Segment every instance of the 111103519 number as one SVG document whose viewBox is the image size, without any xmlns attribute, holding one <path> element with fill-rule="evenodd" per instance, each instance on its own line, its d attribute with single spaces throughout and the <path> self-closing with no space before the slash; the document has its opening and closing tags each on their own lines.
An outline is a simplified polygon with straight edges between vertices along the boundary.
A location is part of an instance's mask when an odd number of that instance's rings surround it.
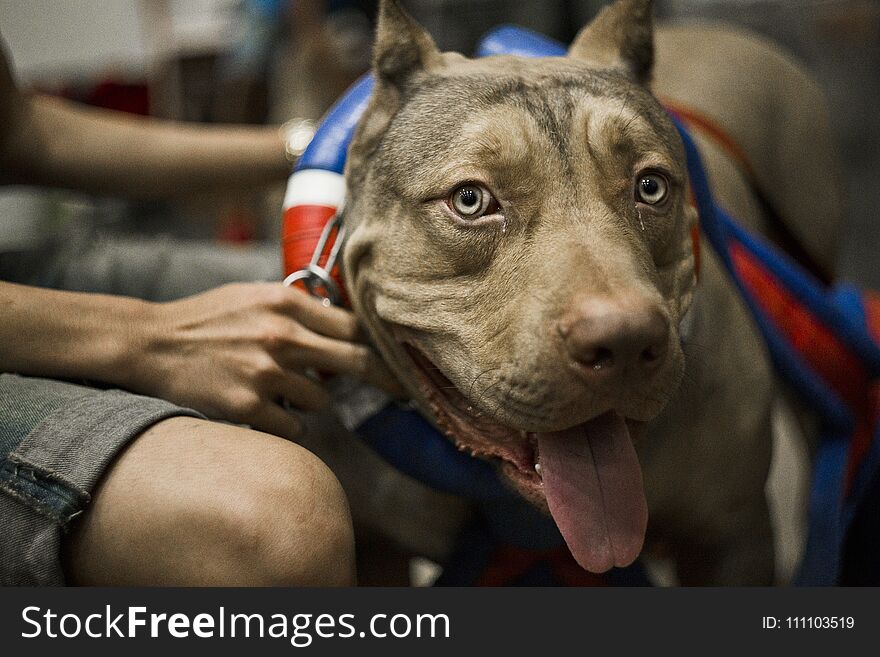
<svg viewBox="0 0 880 657">
<path fill-rule="evenodd" d="M 788 629 L 853 629 L 855 624 L 854 616 L 799 616 L 797 617 L 787 617 L 784 622 Z"/>
</svg>

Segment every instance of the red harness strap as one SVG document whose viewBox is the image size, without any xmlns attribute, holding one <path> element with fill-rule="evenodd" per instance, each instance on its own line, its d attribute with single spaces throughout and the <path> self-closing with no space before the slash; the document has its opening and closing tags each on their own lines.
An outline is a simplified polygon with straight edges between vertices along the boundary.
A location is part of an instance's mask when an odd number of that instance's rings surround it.
<svg viewBox="0 0 880 657">
<path fill-rule="evenodd" d="M 750 182 L 757 181 L 757 176 L 746 153 L 738 143 L 716 123 L 711 119 L 695 109 L 663 99 L 663 104 L 666 109 L 674 114 L 690 127 L 696 130 L 716 143 L 739 165 Z"/>
<path fill-rule="evenodd" d="M 849 490 L 855 472 L 869 448 L 880 413 L 880 385 L 872 383 L 864 364 L 847 346 L 786 288 L 780 284 L 755 256 L 734 242 L 731 246 L 731 254 L 739 276 L 765 314 L 771 318 L 776 326 L 801 357 L 835 392 L 850 409 L 857 422 L 852 439 L 844 492 Z M 880 328 L 877 324 L 880 308 L 875 304 L 867 304 L 869 320 L 874 315 L 872 333 L 880 339 Z"/>
</svg>

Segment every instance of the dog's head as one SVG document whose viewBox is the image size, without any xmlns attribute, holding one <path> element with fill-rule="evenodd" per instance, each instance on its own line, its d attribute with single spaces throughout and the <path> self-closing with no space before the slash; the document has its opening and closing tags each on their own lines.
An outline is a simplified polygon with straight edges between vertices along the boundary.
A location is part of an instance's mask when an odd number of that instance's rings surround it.
<svg viewBox="0 0 880 657">
<path fill-rule="evenodd" d="M 438 51 L 429 35 L 392 1 L 382 2 L 374 60 L 375 94 L 354 138 L 348 161 L 349 204 L 345 219 L 350 231 L 344 259 L 350 298 L 381 352 L 421 406 L 462 449 L 496 461 L 521 493 L 552 513 L 579 563 L 595 572 L 631 562 L 641 549 L 647 516 L 640 471 L 631 440 L 632 432 L 659 413 L 679 384 L 684 365 L 677 327 L 690 302 L 695 273 L 690 230 L 696 217 L 687 200 L 683 148 L 674 127 L 648 88 L 654 52 L 649 0 L 619 0 L 583 30 L 565 58 L 490 57 L 476 60 Z"/>
</svg>

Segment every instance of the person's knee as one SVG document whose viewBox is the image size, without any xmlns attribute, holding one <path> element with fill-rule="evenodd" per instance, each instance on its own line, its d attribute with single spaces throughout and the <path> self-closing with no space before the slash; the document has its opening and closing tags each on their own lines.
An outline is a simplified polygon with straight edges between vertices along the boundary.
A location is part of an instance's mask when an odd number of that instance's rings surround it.
<svg viewBox="0 0 880 657">
<path fill-rule="evenodd" d="M 282 439 L 229 425 L 184 418 L 172 418 L 156 424 L 133 442 L 116 460 L 98 488 L 88 510 L 69 534 L 64 546 L 65 572 L 72 583 L 99 585 L 345 585 L 354 583 L 353 532 L 346 498 L 335 476 L 319 459 L 305 449 Z"/>
<path fill-rule="evenodd" d="M 256 480 L 249 482 L 240 503 L 232 505 L 225 518 L 228 535 L 226 544 L 241 568 L 250 572 L 258 585 L 341 586 L 354 584 L 355 568 L 353 531 L 347 500 L 339 482 L 328 468 L 315 456 L 303 449 L 291 444 L 287 453 L 275 454 Z"/>
</svg>

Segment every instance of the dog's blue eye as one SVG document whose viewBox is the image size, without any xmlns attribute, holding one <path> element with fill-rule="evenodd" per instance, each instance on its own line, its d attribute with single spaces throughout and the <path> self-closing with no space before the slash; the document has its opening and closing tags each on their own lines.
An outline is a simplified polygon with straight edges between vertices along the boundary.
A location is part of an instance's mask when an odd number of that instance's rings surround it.
<svg viewBox="0 0 880 657">
<path fill-rule="evenodd" d="M 653 173 L 639 175 L 637 180 L 636 193 L 637 200 L 650 205 L 656 205 L 664 201 L 668 192 L 668 183 L 665 177 L 659 174 Z"/>
<path fill-rule="evenodd" d="M 471 183 L 460 186 L 453 191 L 447 202 L 450 208 L 463 218 L 468 219 L 475 219 L 498 210 L 498 204 L 491 193 L 481 185 Z"/>
</svg>

